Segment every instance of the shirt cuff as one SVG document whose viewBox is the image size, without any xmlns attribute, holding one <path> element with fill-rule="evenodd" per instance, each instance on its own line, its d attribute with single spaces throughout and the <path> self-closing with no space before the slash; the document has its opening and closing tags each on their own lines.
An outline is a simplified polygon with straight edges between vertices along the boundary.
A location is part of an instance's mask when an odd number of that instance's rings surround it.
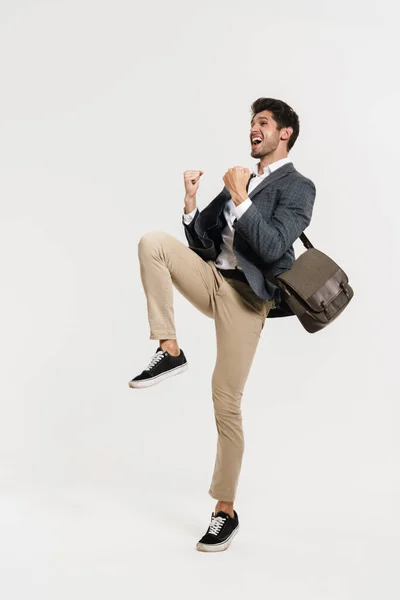
<svg viewBox="0 0 400 600">
<path fill-rule="evenodd" d="M 238 205 L 233 207 L 233 212 L 236 218 L 237 219 L 238 219 L 249 209 L 252 204 L 251 198 L 247 198 L 247 199 Z"/>
<path fill-rule="evenodd" d="M 193 211 L 187 214 L 184 213 L 183 216 L 183 220 L 186 225 L 189 225 L 193 219 L 198 209 L 197 210 L 197 206 Z"/>
</svg>

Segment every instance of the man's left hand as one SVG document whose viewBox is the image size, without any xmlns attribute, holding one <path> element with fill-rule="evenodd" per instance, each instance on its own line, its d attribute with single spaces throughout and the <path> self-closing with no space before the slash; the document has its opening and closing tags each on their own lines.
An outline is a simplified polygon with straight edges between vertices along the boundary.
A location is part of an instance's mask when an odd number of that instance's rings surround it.
<svg viewBox="0 0 400 600">
<path fill-rule="evenodd" d="M 246 189 L 250 176 L 250 169 L 238 166 L 236 166 L 227 170 L 223 178 L 224 184 L 228 190 L 235 205 L 242 203 L 248 196 Z"/>
</svg>

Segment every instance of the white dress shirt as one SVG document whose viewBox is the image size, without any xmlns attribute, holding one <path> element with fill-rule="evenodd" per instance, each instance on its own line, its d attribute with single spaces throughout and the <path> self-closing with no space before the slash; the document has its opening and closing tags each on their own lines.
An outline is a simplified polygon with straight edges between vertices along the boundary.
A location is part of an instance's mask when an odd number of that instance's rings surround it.
<svg viewBox="0 0 400 600">
<path fill-rule="evenodd" d="M 225 228 L 221 231 L 222 239 L 220 252 L 215 261 L 215 265 L 221 269 L 240 269 L 233 251 L 233 239 L 234 235 L 233 222 L 241 217 L 252 204 L 251 198 L 247 198 L 243 202 L 236 206 L 230 198 L 226 203 L 224 209 L 224 214 L 227 224 Z M 250 179 L 248 193 L 251 193 L 255 187 L 259 185 L 269 174 L 287 163 L 291 162 L 289 158 L 284 158 L 269 165 L 263 169 L 263 174 L 259 174 L 258 170 L 259 162 L 249 170 L 256 175 Z M 185 224 L 189 225 L 198 210 L 197 207 L 190 213 L 183 215 Z"/>
</svg>

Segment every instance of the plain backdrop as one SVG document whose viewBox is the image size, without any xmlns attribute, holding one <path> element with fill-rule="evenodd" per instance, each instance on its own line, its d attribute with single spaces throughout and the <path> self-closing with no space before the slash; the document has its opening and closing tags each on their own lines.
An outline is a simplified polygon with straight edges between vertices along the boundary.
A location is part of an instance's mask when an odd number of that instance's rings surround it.
<svg viewBox="0 0 400 600">
<path fill-rule="evenodd" d="M 397 7 L 396 2 L 291 0 L 282 3 L 205 1 L 138 3 L 122 0 L 0 1 L 0 199 L 1 313 L 0 530 L 0 592 L 8 600 L 80 600 L 186 598 L 272 598 L 276 600 L 393 600 L 399 596 L 400 522 L 399 440 L 398 263 L 399 210 L 398 177 L 399 103 Z M 216 356 L 214 325 L 175 291 L 177 337 L 188 358 L 189 372 L 147 390 L 130 390 L 127 382 L 144 368 L 157 348 L 149 333 L 137 254 L 137 242 L 146 231 L 165 230 L 185 243 L 182 219 L 185 169 L 203 169 L 197 202 L 202 209 L 222 190 L 224 172 L 233 165 L 253 166 L 249 143 L 250 105 L 260 96 L 282 98 L 300 114 L 301 133 L 290 156 L 296 168 L 316 183 L 317 195 L 312 223 L 307 231 L 314 245 L 334 258 L 348 274 L 356 296 L 340 318 L 323 332 L 309 335 L 295 318 L 267 321 L 242 401 L 246 447 L 237 500 L 241 531 L 227 552 L 210 556 L 195 551 L 195 544 L 205 531 L 216 502 L 207 495 L 217 446 L 211 395 L 211 376 Z"/>
</svg>

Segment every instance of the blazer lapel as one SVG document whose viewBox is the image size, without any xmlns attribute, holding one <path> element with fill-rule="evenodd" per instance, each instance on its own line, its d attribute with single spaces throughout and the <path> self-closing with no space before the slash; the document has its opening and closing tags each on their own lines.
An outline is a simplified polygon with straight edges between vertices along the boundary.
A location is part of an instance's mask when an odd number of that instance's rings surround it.
<svg viewBox="0 0 400 600">
<path fill-rule="evenodd" d="M 249 195 L 249 198 L 252 199 L 254 195 L 258 194 L 261 191 L 267 186 L 286 176 L 295 170 L 292 163 L 288 163 L 274 171 L 263 180 L 260 184 L 255 187 Z"/>
</svg>

